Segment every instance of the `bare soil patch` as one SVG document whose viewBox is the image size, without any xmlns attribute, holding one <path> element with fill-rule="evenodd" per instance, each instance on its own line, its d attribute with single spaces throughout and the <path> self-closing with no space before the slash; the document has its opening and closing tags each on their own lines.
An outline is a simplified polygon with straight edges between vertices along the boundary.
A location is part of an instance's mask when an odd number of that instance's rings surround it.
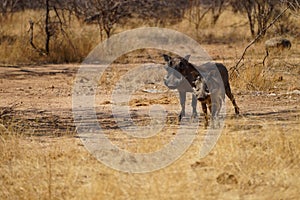
<svg viewBox="0 0 300 200">
<path fill-rule="evenodd" d="M 297 66 L 291 66 L 282 73 L 283 68 L 275 67 L 271 71 L 280 74 L 281 78 L 275 83 L 276 87 L 267 91 L 248 91 L 233 84 L 233 91 L 241 111 L 241 116 L 235 116 L 231 102 L 226 103 L 227 113 L 224 130 L 217 144 L 207 157 L 200 159 L 199 153 L 206 131 L 203 124 L 204 118 L 200 113 L 200 124 L 196 139 L 184 155 L 170 166 L 152 173 L 140 174 L 125 173 L 113 170 L 102 164 L 89 154 L 77 136 L 73 122 L 72 105 L 72 92 L 74 82 L 79 65 L 45 65 L 41 66 L 0 66 L 1 118 L 0 153 L 0 199 L 22 198 L 27 199 L 93 198 L 144 199 L 164 199 L 169 198 L 184 199 L 297 199 L 299 195 L 299 171 L 300 145 L 299 138 L 300 106 L 299 70 Z M 156 82 L 148 82 L 132 94 L 128 103 L 134 124 L 142 126 L 151 123 L 149 108 L 154 105 L 164 106 L 167 112 L 167 129 L 150 138 L 140 140 L 126 135 L 118 127 L 111 109 L 114 103 L 110 96 L 114 85 L 122 76 L 141 64 L 122 64 L 118 63 L 107 70 L 99 81 L 99 87 L 96 93 L 96 109 L 98 121 L 110 140 L 121 148 L 133 152 L 150 152 L 161 148 L 172 140 L 177 130 L 177 115 L 180 109 L 177 93 L 169 90 L 163 85 L 162 78 L 165 74 L 159 74 Z M 188 100 L 190 108 L 190 95 Z"/>
</svg>

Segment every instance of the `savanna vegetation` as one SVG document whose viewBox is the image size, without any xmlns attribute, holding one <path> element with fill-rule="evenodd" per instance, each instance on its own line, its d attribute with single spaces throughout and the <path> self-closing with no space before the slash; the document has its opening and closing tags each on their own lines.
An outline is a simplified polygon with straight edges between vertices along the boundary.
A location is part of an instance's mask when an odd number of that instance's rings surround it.
<svg viewBox="0 0 300 200">
<path fill-rule="evenodd" d="M 300 4 L 298 0 L 212 0 L 167 1 L 111 0 L 0 0 L 0 195 L 0 199 L 298 199 L 300 195 L 299 178 L 300 164 L 300 82 L 299 14 Z M 126 173 L 109 168 L 100 162 L 89 153 L 76 133 L 72 112 L 72 96 L 74 81 L 80 64 L 99 43 L 112 36 L 123 31 L 146 26 L 162 27 L 179 31 L 198 41 L 214 60 L 225 64 L 229 70 L 232 89 L 241 110 L 241 116 L 235 116 L 231 105 L 226 103 L 227 113 L 222 134 L 212 151 L 204 158 L 200 158 L 199 154 L 206 132 L 203 122 L 203 115 L 199 116 L 200 124 L 196 138 L 186 152 L 171 165 L 157 171 L 141 174 Z M 137 153 L 151 152 L 159 149 L 172 140 L 178 129 L 176 119 L 180 107 L 177 95 L 163 86 L 163 73 L 145 73 L 141 79 L 151 79 L 133 94 L 129 102 L 132 120 L 139 125 L 147 125 L 151 120 L 147 111 L 150 106 L 157 104 L 165 106 L 168 111 L 165 129 L 152 138 L 139 139 L 128 137 L 117 127 L 111 109 L 113 103 L 111 97 L 112 91 L 123 75 L 144 63 L 163 64 L 162 52 L 154 49 L 140 49 L 121 56 L 104 73 L 100 80 L 95 99 L 98 120 L 107 136 L 116 145 L 122 149 Z M 264 42 L 271 37 L 283 37 L 289 39 L 292 44 L 291 49 L 271 52 L 264 65 L 265 50 Z M 138 76 L 128 80 L 129 87 L 137 79 L 141 81 Z M 164 91 L 156 93 L 147 93 L 147 91 Z"/>
</svg>

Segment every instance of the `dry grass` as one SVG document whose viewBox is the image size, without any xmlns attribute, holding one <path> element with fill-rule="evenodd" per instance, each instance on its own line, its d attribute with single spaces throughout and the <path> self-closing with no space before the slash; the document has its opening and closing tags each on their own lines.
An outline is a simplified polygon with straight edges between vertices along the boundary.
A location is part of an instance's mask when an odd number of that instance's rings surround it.
<svg viewBox="0 0 300 200">
<path fill-rule="evenodd" d="M 50 40 L 50 56 L 43 56 L 33 49 L 29 42 L 30 37 L 29 34 L 29 20 L 31 19 L 35 22 L 34 31 L 34 43 L 37 48 L 44 49 L 45 37 L 42 23 L 42 12 L 27 10 L 15 14 L 5 20 L 1 21 L 0 42 L 1 42 L 0 49 L 0 63 L 18 64 L 21 63 L 39 63 L 43 62 L 50 63 L 58 63 L 81 62 L 95 46 L 100 40 L 99 34 L 96 26 L 83 26 L 82 22 L 78 21 L 76 18 L 72 18 L 71 22 L 67 24 L 67 28 L 64 27 L 64 31 L 57 30 L 56 34 Z"/>
<path fill-rule="evenodd" d="M 68 137 L 54 138 L 46 138 L 26 137 L 18 135 L 4 136 L 1 132 L 0 153 L 1 161 L 0 166 L 1 186 L 0 199 L 74 199 L 170 199 L 195 199 L 275 199 L 296 199 L 299 195 L 299 134 L 299 127 L 284 126 L 285 122 L 278 123 L 266 120 L 259 121 L 252 117 L 235 120 L 228 119 L 222 135 L 215 148 L 205 159 L 197 160 L 203 133 L 199 133 L 198 138 L 191 147 L 180 159 L 170 166 L 155 172 L 143 174 L 132 174 L 115 171 L 106 167 L 92 157 L 81 144 L 80 140 Z M 298 118 L 290 119 L 299 124 L 299 114 Z"/>
<path fill-rule="evenodd" d="M 207 157 L 200 159 L 199 154 L 206 131 L 201 123 L 196 139 L 186 153 L 171 165 L 155 172 L 140 174 L 125 173 L 113 170 L 96 160 L 84 147 L 79 139 L 64 131 L 60 135 L 54 134 L 51 129 L 41 134 L 38 127 L 27 126 L 27 120 L 19 120 L 23 116 L 5 117 L 14 112 L 14 108 L 1 111 L 0 130 L 0 199 L 146 199 L 296 199 L 299 195 L 299 161 L 300 157 L 299 128 L 300 117 L 299 108 L 299 94 L 278 94 L 284 91 L 277 92 L 278 96 L 270 96 L 263 93 L 253 94 L 244 90 L 240 95 L 235 96 L 243 114 L 239 117 L 232 117 L 233 109 L 231 103 L 227 102 L 228 116 L 221 136 L 217 144 Z M 99 110 L 99 119 L 112 142 L 121 148 L 133 152 L 150 152 L 159 149 L 172 139 L 176 130 L 176 123 L 166 122 L 171 129 L 164 131 L 146 140 L 140 140 L 128 137 L 119 129 L 115 129 L 116 125 L 111 115 L 106 109 L 110 108 L 111 102 L 106 102 Z M 139 113 L 149 105 L 165 103 L 167 95 L 169 103 L 176 103 L 176 98 L 171 97 L 170 93 L 164 93 L 162 98 L 148 98 L 142 102 L 144 93 L 136 90 L 135 97 L 131 99 L 133 115 L 133 119 L 137 124 L 144 125 L 148 123 L 148 117 Z M 43 100 L 35 100 L 37 105 L 42 101 L 62 103 L 63 95 L 53 102 L 50 95 L 57 95 L 48 91 Z M 63 80 L 71 87 L 73 78 L 65 79 L 64 74 L 54 75 L 58 84 Z M 107 94 L 103 90 L 97 94 L 100 102 L 104 100 Z M 119 79 L 125 67 L 119 71 L 114 71 L 114 79 Z M 43 79 L 38 76 L 31 76 L 33 83 Z M 36 95 L 24 96 L 22 101 L 26 102 L 27 98 L 31 98 Z M 21 80 L 10 78 L 12 84 Z M 176 118 L 176 109 L 171 117 Z M 56 126 L 57 120 L 53 120 L 52 125 Z M 288 83 L 284 74 L 283 82 Z M 293 82 L 294 90 L 298 82 Z M 132 69 L 132 65 L 128 65 L 128 69 Z M 291 76 L 291 80 L 295 81 L 295 77 Z M 146 89 L 152 84 L 145 85 Z M 203 121 L 202 115 L 199 122 Z M 49 81 L 54 84 L 53 80 Z"/>
<path fill-rule="evenodd" d="M 0 110 L 0 199 L 223 199 L 298 199 L 300 195 L 299 181 L 300 159 L 299 124 L 300 120 L 299 101 L 299 45 L 295 39 L 291 50 L 288 54 L 271 57 L 267 60 L 267 66 L 263 67 L 261 63 L 264 55 L 263 43 L 259 43 L 249 50 L 240 69 L 240 77 L 231 79 L 233 90 L 242 115 L 238 117 L 233 117 L 234 112 L 231 103 L 227 101 L 227 116 L 222 134 L 216 145 L 207 157 L 200 159 L 199 154 L 206 131 L 201 123 L 196 139 L 186 153 L 171 165 L 155 172 L 140 174 L 123 173 L 112 169 L 97 161 L 74 135 L 73 129 L 67 130 L 72 117 L 69 109 L 67 118 L 53 116 L 55 112 L 61 113 L 70 108 L 72 86 L 77 68 L 72 66 L 42 66 L 7 68 L 1 67 L 0 91 L 3 96 L 1 106 L 13 101 L 23 102 L 22 109 L 34 115 L 31 121 L 20 115 L 16 115 L 14 109 Z M 163 62 L 158 53 L 148 50 L 140 50 L 119 58 L 104 74 L 100 81 L 95 101 L 99 103 L 98 118 L 110 139 L 121 148 L 134 152 L 149 152 L 159 149 L 172 139 L 177 129 L 175 121 L 179 108 L 175 93 L 167 92 L 156 98 L 155 94 L 147 95 L 139 90 L 135 92 L 129 102 L 135 123 L 142 125 L 149 124 L 148 114 L 139 113 L 154 104 L 175 106 L 174 110 L 169 110 L 171 120 L 166 122 L 170 129 L 153 137 L 140 141 L 131 137 L 125 137 L 108 111 L 113 102 L 109 97 L 113 88 L 120 78 L 135 67 L 132 63 Z M 37 19 L 38 15 L 30 11 L 13 16 L 10 20 L 17 23 L 5 23 L 0 35 L 17 36 L 12 46 L 7 39 L 0 46 L 0 62 L 9 64 L 20 63 L 30 63 L 34 61 L 58 62 L 73 61 L 84 56 L 99 40 L 96 27 L 80 27 L 80 22 L 75 23 L 68 34 L 76 46 L 76 52 L 61 47 L 68 44 L 59 35 L 55 53 L 48 58 L 41 58 L 28 45 L 27 25 L 28 17 Z M 201 41 L 206 41 L 204 47 L 213 58 L 224 63 L 228 68 L 233 67 L 248 39 L 247 28 L 239 17 L 226 12 L 215 27 L 207 26 L 199 39 L 186 21 L 171 27 L 184 32 Z M 162 78 L 152 74 L 151 78 L 160 84 L 149 82 L 144 85 L 144 89 L 164 90 L 161 82 Z M 50 117 L 45 115 L 39 116 L 37 112 L 32 112 L 32 107 L 51 113 Z M 41 126 L 46 123 L 51 126 L 41 132 Z M 54 132 L 59 129 L 59 133 Z"/>
<path fill-rule="evenodd" d="M 296 77 L 299 73 L 298 67 L 299 65 L 299 60 L 296 55 L 298 51 L 299 45 L 298 43 L 294 43 L 294 47 L 289 51 L 279 52 L 275 52 L 267 57 L 265 67 L 262 63 L 263 57 L 265 56 L 264 45 L 262 44 L 258 44 L 251 49 L 246 55 L 241 64 L 239 68 L 239 74 L 233 73 L 231 79 L 233 85 L 239 87 L 239 89 L 244 89 L 256 91 L 272 91 L 280 89 L 287 91 L 295 90 L 299 84 Z M 230 67 L 236 64 L 229 61 L 227 61 Z M 287 82 L 291 82 L 287 85 L 285 83 Z"/>
</svg>

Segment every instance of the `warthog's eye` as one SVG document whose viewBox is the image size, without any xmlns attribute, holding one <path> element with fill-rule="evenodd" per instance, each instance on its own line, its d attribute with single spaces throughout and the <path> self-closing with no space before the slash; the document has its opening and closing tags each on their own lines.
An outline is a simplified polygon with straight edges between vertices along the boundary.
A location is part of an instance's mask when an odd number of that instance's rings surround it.
<svg viewBox="0 0 300 200">
<path fill-rule="evenodd" d="M 209 90 L 207 84 L 202 85 L 205 87 L 205 92 L 209 93 Z"/>
<path fill-rule="evenodd" d="M 173 66 L 173 62 L 171 61 L 170 60 L 168 64 L 170 65 L 168 66 Z"/>
<path fill-rule="evenodd" d="M 179 71 L 180 70 L 183 70 L 184 69 L 184 65 L 181 61 L 178 66 Z"/>
</svg>

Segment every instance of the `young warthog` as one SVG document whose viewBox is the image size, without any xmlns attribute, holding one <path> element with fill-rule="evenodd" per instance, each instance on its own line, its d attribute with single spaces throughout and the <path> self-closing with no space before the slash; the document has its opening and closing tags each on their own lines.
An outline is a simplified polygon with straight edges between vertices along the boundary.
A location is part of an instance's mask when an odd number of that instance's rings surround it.
<svg viewBox="0 0 300 200">
<path fill-rule="evenodd" d="M 167 64 L 167 68 L 168 73 L 164 80 L 166 86 L 172 89 L 178 89 L 180 96 L 180 101 L 182 109 L 179 116 L 179 121 L 184 116 L 185 112 L 185 108 L 186 92 L 193 92 L 192 104 L 193 110 L 193 116 L 196 115 L 196 111 L 197 99 L 201 102 L 203 112 L 205 113 L 206 119 L 208 119 L 207 114 L 207 104 L 214 118 L 219 112 L 221 106 L 217 105 L 212 109 L 211 98 L 211 93 L 219 97 L 215 99 L 215 104 L 216 104 L 223 103 L 219 101 L 224 100 L 225 96 L 224 91 L 222 95 L 222 90 L 221 85 L 224 85 L 225 92 L 226 94 L 232 102 L 234 106 L 236 114 L 239 114 L 239 108 L 236 103 L 233 95 L 232 95 L 228 77 L 228 72 L 226 68 L 223 64 L 219 63 L 206 63 L 202 65 L 197 67 L 192 64 L 188 62 L 189 55 L 183 58 L 179 57 L 173 58 L 169 56 L 164 54 L 163 56 L 168 65 Z M 216 69 L 217 69 L 221 77 L 223 84 L 218 83 L 218 80 L 214 80 L 215 74 Z M 205 78 L 200 72 L 207 75 L 210 80 L 208 82 Z"/>
</svg>

